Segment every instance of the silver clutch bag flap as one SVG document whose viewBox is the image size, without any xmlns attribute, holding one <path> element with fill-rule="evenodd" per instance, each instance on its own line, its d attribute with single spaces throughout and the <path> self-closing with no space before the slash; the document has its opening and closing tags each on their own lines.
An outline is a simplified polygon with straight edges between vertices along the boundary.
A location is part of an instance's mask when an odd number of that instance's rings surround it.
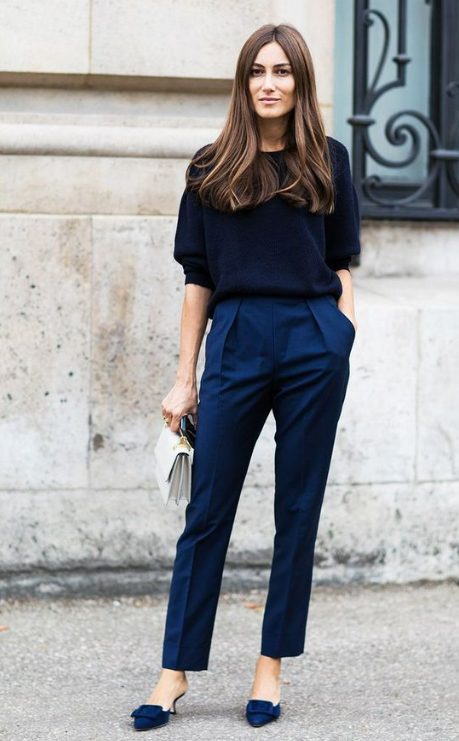
<svg viewBox="0 0 459 741">
<path fill-rule="evenodd" d="M 172 499 L 178 505 L 180 500 L 190 501 L 191 491 L 191 472 L 194 450 L 185 436 L 179 432 L 173 432 L 165 421 L 154 449 L 155 467 L 155 473 L 162 498 L 166 506 Z"/>
</svg>

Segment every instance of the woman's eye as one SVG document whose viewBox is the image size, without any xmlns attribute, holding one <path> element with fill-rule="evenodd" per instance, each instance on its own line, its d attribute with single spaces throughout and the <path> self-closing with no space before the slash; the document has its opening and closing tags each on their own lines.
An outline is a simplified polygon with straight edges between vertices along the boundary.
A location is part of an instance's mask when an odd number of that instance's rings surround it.
<svg viewBox="0 0 459 741">
<path fill-rule="evenodd" d="M 280 72 L 281 76 L 285 76 L 289 74 L 290 73 L 289 70 L 285 69 L 279 69 L 281 70 L 277 70 L 278 75 Z M 261 72 L 261 70 L 259 69 L 252 69 L 251 72 L 251 74 L 255 75 L 259 72 Z M 283 74 L 281 73 L 285 73 L 285 75 Z"/>
</svg>

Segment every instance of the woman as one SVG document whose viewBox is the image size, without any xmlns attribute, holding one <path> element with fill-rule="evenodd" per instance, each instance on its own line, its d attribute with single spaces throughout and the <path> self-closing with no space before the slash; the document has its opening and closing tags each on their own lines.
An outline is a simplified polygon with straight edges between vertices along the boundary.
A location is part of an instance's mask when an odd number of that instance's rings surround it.
<svg viewBox="0 0 459 741">
<path fill-rule="evenodd" d="M 274 553 L 262 628 L 261 647 L 245 716 L 253 726 L 279 718 L 281 657 L 303 654 L 316 536 L 336 431 L 349 377 L 349 357 L 356 331 L 349 257 L 360 252 L 359 207 L 351 176 L 346 146 L 324 133 L 310 52 L 301 34 L 292 25 L 266 25 L 259 28 L 245 43 L 239 55 L 228 118 L 217 140 L 197 150 L 187 169 L 187 186 L 181 198 L 173 257 L 183 265 L 186 286 L 182 310 L 179 361 L 175 384 L 161 403 L 163 417 L 175 432 L 181 416 L 191 412 L 196 425 L 191 500 L 186 509 L 184 530 L 178 540 L 169 597 L 160 677 L 147 702 L 134 711 L 134 728 L 143 729 L 163 725 L 175 711 L 175 701 L 189 688 L 185 670 L 206 670 L 226 553 L 237 505 L 253 449 L 271 408 L 276 420 Z M 205 364 L 197 401 L 196 362 L 208 319 L 213 319 L 205 344 Z"/>
</svg>

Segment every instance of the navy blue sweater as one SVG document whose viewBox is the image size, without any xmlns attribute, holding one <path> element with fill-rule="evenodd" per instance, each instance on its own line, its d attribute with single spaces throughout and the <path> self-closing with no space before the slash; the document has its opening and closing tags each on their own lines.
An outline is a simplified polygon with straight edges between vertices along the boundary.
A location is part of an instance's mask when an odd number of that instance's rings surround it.
<svg viewBox="0 0 459 741">
<path fill-rule="evenodd" d="M 342 292 L 342 283 L 335 271 L 342 268 L 349 269 L 350 255 L 360 253 L 360 213 L 358 200 L 351 176 L 349 157 L 345 144 L 327 135 L 332 163 L 332 170 L 336 188 L 335 209 L 334 214 L 312 214 L 307 207 L 294 207 L 277 195 L 254 208 L 227 213 L 202 204 L 195 192 L 185 188 L 180 202 L 174 247 L 174 258 L 182 265 L 186 283 L 193 283 L 212 289 L 207 309 L 208 318 L 212 318 L 216 303 L 224 297 L 235 294 L 255 294 L 308 297 L 329 293 L 338 299 Z M 274 158 L 280 168 L 284 167 L 283 150 L 264 154 Z"/>
</svg>

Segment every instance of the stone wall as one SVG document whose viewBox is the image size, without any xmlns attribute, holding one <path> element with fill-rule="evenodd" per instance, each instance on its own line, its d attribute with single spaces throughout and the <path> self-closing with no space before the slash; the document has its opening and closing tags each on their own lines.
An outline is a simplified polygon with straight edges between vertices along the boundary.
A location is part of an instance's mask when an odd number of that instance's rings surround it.
<svg viewBox="0 0 459 741">
<path fill-rule="evenodd" d="M 333 74 L 333 2 L 245 3 L 174 3 L 153 4 L 134 0 L 47 0 L 42 3 L 5 0 L 0 10 L 0 192 L 2 387 L 0 418 L 0 592 L 147 591 L 167 588 L 176 540 L 183 523 L 183 508 L 164 510 L 153 476 L 153 448 L 161 426 L 160 403 L 174 381 L 184 273 L 171 256 L 177 209 L 189 157 L 201 145 L 216 138 L 225 118 L 237 54 L 249 31 L 266 22 L 292 21 L 303 33 L 315 58 L 320 104 L 331 135 Z M 364 221 L 361 265 L 353 269 L 359 327 L 351 356 L 351 378 L 338 432 L 316 550 L 315 580 L 319 582 L 380 582 L 458 578 L 459 442 L 459 387 L 453 372 L 459 365 L 459 260 L 457 223 Z M 270 415 L 255 449 L 241 499 L 227 557 L 224 586 L 264 585 L 269 571 L 273 536 L 274 420 Z"/>
</svg>

